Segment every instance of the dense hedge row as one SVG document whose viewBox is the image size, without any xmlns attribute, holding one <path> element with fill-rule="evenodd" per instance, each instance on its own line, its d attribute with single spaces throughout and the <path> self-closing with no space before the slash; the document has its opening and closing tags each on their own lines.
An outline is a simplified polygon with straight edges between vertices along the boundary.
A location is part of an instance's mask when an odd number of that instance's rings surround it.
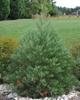
<svg viewBox="0 0 80 100">
<path fill-rule="evenodd" d="M 0 0 L 0 20 L 11 19 L 27 18 L 29 18 L 34 14 L 40 14 L 41 10 L 39 6 L 42 6 L 40 5 L 41 1 L 41 0 L 36 2 L 33 0 L 29 1 L 31 0 Z M 49 14 L 53 15 L 57 15 L 58 14 L 58 10 L 56 6 L 53 5 L 55 4 L 52 5 L 48 3 L 48 5 L 52 6 L 50 8 L 47 6 L 49 10 L 50 13 Z M 47 0 L 43 0 L 46 1 L 47 4 Z"/>
</svg>

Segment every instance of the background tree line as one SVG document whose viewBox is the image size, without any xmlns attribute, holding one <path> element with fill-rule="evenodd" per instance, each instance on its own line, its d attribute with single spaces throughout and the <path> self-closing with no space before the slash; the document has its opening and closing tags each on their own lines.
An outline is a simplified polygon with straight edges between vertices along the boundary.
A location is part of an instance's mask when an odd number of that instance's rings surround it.
<svg viewBox="0 0 80 100">
<path fill-rule="evenodd" d="M 42 10 L 43 9 L 44 11 L 43 7 L 44 8 L 45 3 L 47 3 L 46 10 L 47 8 L 49 12 L 46 13 L 52 15 L 50 16 L 54 15 L 58 15 L 58 10 L 55 4 L 56 3 L 52 1 L 54 0 L 0 0 L 0 20 L 4 20 L 8 18 L 11 19 L 26 18 L 32 18 L 30 17 L 34 14 L 40 14 Z"/>
<path fill-rule="evenodd" d="M 70 14 L 75 15 L 76 12 L 79 16 L 80 14 L 80 7 L 78 6 L 74 8 L 72 8 L 60 7 L 58 7 L 59 12 L 62 16 L 65 12 L 66 15 L 72 15 Z"/>
</svg>

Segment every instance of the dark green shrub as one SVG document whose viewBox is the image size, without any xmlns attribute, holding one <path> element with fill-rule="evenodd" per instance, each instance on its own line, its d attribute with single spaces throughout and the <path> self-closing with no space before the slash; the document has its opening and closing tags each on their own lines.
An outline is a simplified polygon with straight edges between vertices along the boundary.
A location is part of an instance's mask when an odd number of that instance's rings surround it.
<svg viewBox="0 0 80 100">
<path fill-rule="evenodd" d="M 0 20 L 4 20 L 7 19 L 8 15 L 9 17 L 10 11 L 10 0 L 0 0 Z"/>
<path fill-rule="evenodd" d="M 32 30 L 28 32 L 25 34 L 20 42 L 20 46 L 17 51 L 12 57 L 12 62 L 8 67 L 8 73 L 7 80 L 12 83 L 13 83 L 14 87 L 14 91 L 16 91 L 19 95 L 24 96 L 28 96 L 33 98 L 37 98 L 42 97 L 49 96 L 49 97 L 61 95 L 69 92 L 69 91 L 74 83 L 75 83 L 75 79 L 72 73 L 72 69 L 74 68 L 75 64 L 70 54 L 66 48 L 63 45 L 60 38 L 56 32 L 55 32 L 50 23 L 51 22 L 45 22 L 44 19 L 40 19 L 40 22 L 38 23 L 37 24 L 38 29 L 36 30 Z"/>
<path fill-rule="evenodd" d="M 0 37 L 0 74 L 2 79 L 5 75 L 4 75 L 6 71 L 7 73 L 7 67 L 10 62 L 11 55 L 12 55 L 18 46 L 18 42 L 15 38 L 9 37 Z"/>
<path fill-rule="evenodd" d="M 21 18 L 24 14 L 25 10 L 25 6 L 24 2 L 25 4 L 24 0 L 10 0 L 10 16 L 8 16 L 12 19 L 16 19 Z"/>
</svg>

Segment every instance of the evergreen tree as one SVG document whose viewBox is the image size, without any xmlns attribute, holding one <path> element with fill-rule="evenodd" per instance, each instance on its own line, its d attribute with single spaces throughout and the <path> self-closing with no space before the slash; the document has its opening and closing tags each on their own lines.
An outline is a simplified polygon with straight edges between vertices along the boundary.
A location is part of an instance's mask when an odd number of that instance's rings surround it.
<svg viewBox="0 0 80 100">
<path fill-rule="evenodd" d="M 17 19 L 22 17 L 23 15 L 24 17 L 25 7 L 25 0 L 10 0 L 10 16 L 8 16 L 12 19 Z"/>
<path fill-rule="evenodd" d="M 9 17 L 10 11 L 10 0 L 0 0 L 0 20 L 4 20 L 7 19 L 8 15 Z"/>
<path fill-rule="evenodd" d="M 38 29 L 33 31 L 33 30 L 30 31 L 25 34 L 20 42 L 20 46 L 17 51 L 12 57 L 12 62 L 8 67 L 8 76 L 7 78 L 9 82 L 13 83 L 14 87 L 14 91 L 15 91 L 22 96 L 26 96 L 36 98 L 48 96 L 50 97 L 54 96 L 58 96 L 63 94 L 68 93 L 72 86 L 75 82 L 75 79 L 72 73 L 72 69 L 74 68 L 74 62 L 69 52 L 68 51 L 63 45 L 59 36 L 54 30 L 49 22 L 44 21 L 44 19 L 40 19 L 40 22 L 38 23 L 37 24 Z"/>
</svg>

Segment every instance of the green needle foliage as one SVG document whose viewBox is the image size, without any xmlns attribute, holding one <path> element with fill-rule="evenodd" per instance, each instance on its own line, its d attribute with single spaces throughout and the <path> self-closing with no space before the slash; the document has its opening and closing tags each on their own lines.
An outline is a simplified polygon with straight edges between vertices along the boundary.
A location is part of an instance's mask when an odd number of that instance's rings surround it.
<svg viewBox="0 0 80 100">
<path fill-rule="evenodd" d="M 37 30 L 34 30 L 32 29 L 28 32 L 23 37 L 20 41 L 20 46 L 17 51 L 12 57 L 12 62 L 8 67 L 8 75 L 7 80 L 12 83 L 13 83 L 14 87 L 14 91 L 15 91 L 22 96 L 28 96 L 34 98 L 44 97 L 46 96 L 50 97 L 54 96 L 58 96 L 69 92 L 72 86 L 75 82 L 75 79 L 72 73 L 72 69 L 74 68 L 75 64 L 70 54 L 61 41 L 60 37 L 59 36 L 54 30 L 54 29 L 51 24 L 51 22 L 43 19 L 40 19 L 38 23 L 37 24 Z"/>
</svg>

